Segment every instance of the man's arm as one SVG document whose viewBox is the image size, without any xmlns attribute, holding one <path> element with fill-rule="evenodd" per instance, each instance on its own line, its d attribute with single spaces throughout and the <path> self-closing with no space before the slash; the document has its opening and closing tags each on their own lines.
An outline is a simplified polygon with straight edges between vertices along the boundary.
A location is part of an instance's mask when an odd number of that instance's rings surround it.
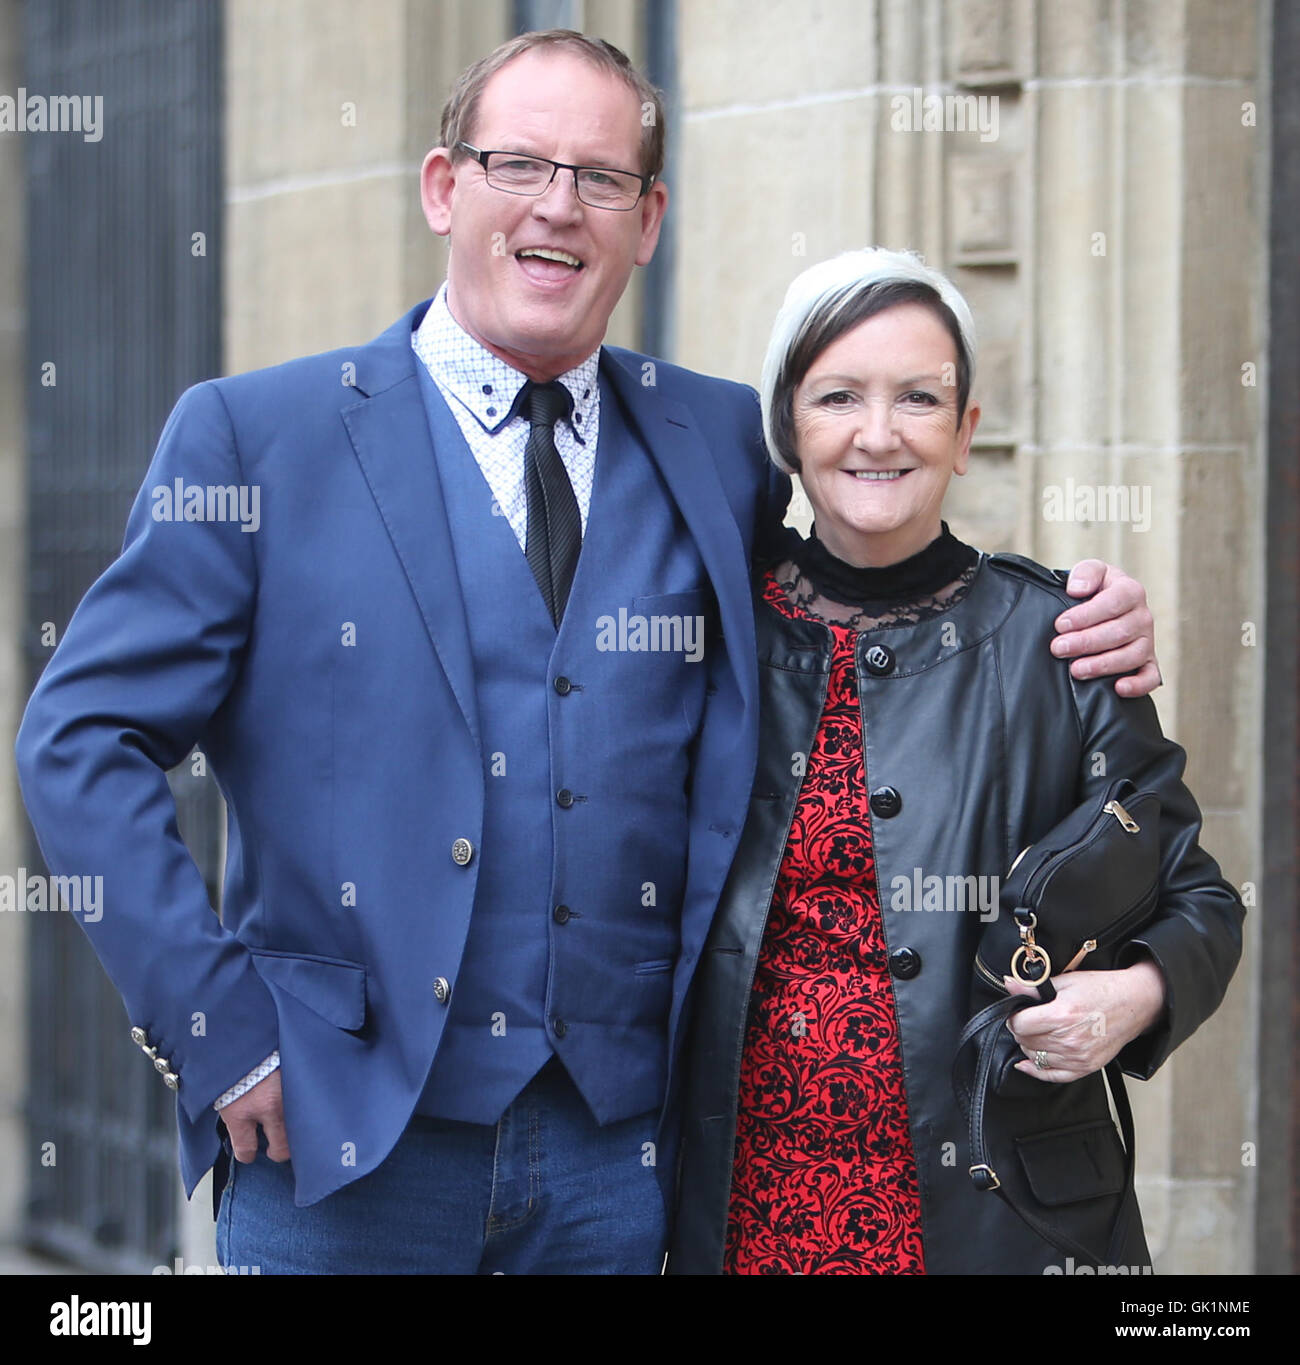
<svg viewBox="0 0 1300 1365">
<path fill-rule="evenodd" d="M 279 1045 L 276 1008 L 246 949 L 210 910 L 203 879 L 178 834 L 175 803 L 164 774 L 185 757 L 227 695 L 242 658 L 254 607 L 257 580 L 251 536 L 238 523 L 156 519 L 153 489 L 243 484 L 229 416 L 217 388 L 206 384 L 187 391 L 174 409 L 128 521 L 123 553 L 90 588 L 31 697 L 15 746 L 23 795 L 46 862 L 55 875 L 103 876 L 98 917 L 77 916 L 123 999 L 137 1039 L 193 1121 Z"/>
</svg>

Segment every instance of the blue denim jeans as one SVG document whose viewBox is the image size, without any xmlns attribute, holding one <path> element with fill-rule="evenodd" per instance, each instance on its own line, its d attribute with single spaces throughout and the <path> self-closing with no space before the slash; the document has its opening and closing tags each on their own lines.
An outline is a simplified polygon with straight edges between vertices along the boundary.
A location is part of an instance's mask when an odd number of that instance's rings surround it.
<svg viewBox="0 0 1300 1365">
<path fill-rule="evenodd" d="M 659 1274 L 666 1248 L 666 1217 L 659 1181 L 650 1158 L 657 1120 L 656 1112 L 599 1128 L 561 1064 L 553 1058 L 493 1126 L 415 1116 L 382 1165 L 308 1208 L 295 1207 L 292 1162 L 274 1163 L 266 1155 L 264 1137 L 253 1163 L 233 1161 L 217 1214 L 217 1253 L 221 1265 L 266 1274 L 536 1274 L 559 1273 Z"/>
</svg>

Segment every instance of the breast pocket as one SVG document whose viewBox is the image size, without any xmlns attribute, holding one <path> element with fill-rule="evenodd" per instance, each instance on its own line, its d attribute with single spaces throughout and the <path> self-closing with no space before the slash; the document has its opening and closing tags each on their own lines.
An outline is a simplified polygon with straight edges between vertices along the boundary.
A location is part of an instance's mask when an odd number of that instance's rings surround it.
<svg viewBox="0 0 1300 1365">
<path fill-rule="evenodd" d="M 687 591 L 634 598 L 628 618 L 628 638 L 630 646 L 635 642 L 648 653 L 674 656 L 681 661 L 698 664 L 705 660 L 711 635 L 716 633 L 711 627 L 716 613 L 712 610 L 712 594 L 702 588 Z"/>
<path fill-rule="evenodd" d="M 634 598 L 628 617 L 627 648 L 638 661 L 638 669 L 647 692 L 647 702 L 654 691 L 665 693 L 663 700 L 680 712 L 685 729 L 678 739 L 687 743 L 695 734 L 702 718 L 708 681 L 710 651 L 716 640 L 716 610 L 712 593 L 707 588 Z"/>
</svg>

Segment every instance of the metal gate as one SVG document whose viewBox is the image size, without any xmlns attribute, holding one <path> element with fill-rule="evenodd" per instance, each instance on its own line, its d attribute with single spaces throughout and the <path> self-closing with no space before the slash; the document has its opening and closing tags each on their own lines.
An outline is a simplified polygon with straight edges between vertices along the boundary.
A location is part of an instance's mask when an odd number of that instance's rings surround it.
<svg viewBox="0 0 1300 1365">
<path fill-rule="evenodd" d="M 27 654 L 34 683 L 86 588 L 119 551 L 127 513 L 172 403 L 186 386 L 220 372 L 221 5 L 204 0 L 26 0 L 23 82 L 29 97 L 80 96 L 103 97 L 99 127 L 79 132 L 31 132 L 23 140 L 27 159 L 28 523 Z M 69 915 L 29 916 L 28 1241 L 99 1270 L 144 1271 L 177 1255 L 177 1177 L 174 1098 L 140 1060 L 120 998 Z M 183 833 L 216 901 L 223 817 L 214 784 L 191 776 L 188 763 L 171 775 Z M 27 867 L 43 867 L 33 838 Z"/>
</svg>

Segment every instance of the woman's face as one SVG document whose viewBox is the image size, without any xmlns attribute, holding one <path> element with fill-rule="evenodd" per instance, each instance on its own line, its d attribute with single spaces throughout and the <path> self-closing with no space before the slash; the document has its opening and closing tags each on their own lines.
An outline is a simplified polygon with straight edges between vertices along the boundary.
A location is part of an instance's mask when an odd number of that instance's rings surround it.
<svg viewBox="0 0 1300 1365">
<path fill-rule="evenodd" d="M 814 509 L 819 539 L 839 558 L 863 566 L 893 564 L 919 551 L 941 533 L 940 507 L 952 473 L 964 474 L 980 409 L 968 403 L 962 422 L 957 423 L 956 348 L 948 329 L 930 309 L 919 303 L 904 303 L 875 314 L 833 342 L 816 359 L 793 395 L 795 435 L 804 488 Z"/>
</svg>

